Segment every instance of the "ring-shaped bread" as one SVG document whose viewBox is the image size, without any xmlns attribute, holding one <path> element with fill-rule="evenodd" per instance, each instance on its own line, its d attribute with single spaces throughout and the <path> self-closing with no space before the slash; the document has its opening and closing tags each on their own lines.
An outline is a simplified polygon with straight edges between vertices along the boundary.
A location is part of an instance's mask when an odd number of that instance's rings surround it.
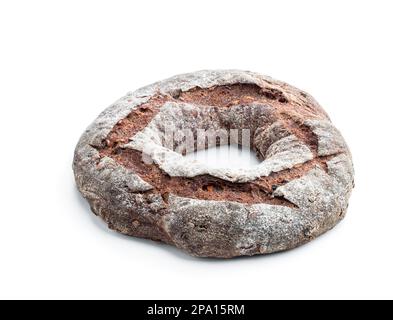
<svg viewBox="0 0 393 320">
<path fill-rule="evenodd" d="M 354 176 L 351 155 L 344 140 L 325 112 L 310 95 L 285 83 L 251 72 L 232 70 L 202 71 L 176 76 L 129 93 L 104 111 L 83 134 L 76 148 L 73 166 L 78 189 L 89 202 L 94 213 L 103 218 L 110 228 L 127 235 L 162 241 L 182 249 L 195 256 L 226 258 L 245 255 L 265 254 L 294 248 L 311 240 L 335 226 L 345 216 Z M 212 143 L 248 143 L 261 160 L 260 164 L 249 169 L 214 168 L 182 156 L 187 152 L 212 146 L 201 134 L 212 131 L 219 134 Z"/>
</svg>

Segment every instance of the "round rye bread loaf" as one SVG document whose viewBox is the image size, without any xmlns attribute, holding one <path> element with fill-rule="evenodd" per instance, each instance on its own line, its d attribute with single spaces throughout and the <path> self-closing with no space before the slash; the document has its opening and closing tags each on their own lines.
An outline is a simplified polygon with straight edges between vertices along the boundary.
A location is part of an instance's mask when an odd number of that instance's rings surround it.
<svg viewBox="0 0 393 320">
<path fill-rule="evenodd" d="M 194 256 L 226 258 L 247 255 L 265 254 L 290 249 L 310 241 L 335 226 L 345 215 L 354 182 L 353 166 L 350 152 L 343 138 L 319 104 L 308 94 L 287 84 L 253 72 L 232 70 L 202 71 L 176 76 L 129 93 L 104 111 L 83 134 L 76 148 L 73 166 L 78 189 L 89 202 L 93 212 L 104 220 L 110 228 L 127 235 L 161 241 L 179 248 Z M 248 144 L 261 160 L 259 164 L 249 168 L 213 168 L 206 164 L 183 156 L 187 153 L 224 143 Z"/>
</svg>

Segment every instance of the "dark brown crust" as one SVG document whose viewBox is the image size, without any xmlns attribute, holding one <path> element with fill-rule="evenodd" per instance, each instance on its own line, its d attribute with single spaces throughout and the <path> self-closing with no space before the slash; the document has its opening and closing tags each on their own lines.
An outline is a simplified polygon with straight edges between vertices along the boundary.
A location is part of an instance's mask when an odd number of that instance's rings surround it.
<svg viewBox="0 0 393 320">
<path fill-rule="evenodd" d="M 195 88 L 185 92 L 178 91 L 168 95 L 155 95 L 146 103 L 142 104 L 116 125 L 106 139 L 104 148 L 100 148 L 100 155 L 110 157 L 125 167 L 130 169 L 155 188 L 150 192 L 162 194 L 164 201 L 169 193 L 190 198 L 209 200 L 224 200 L 250 204 L 259 203 L 264 203 L 294 207 L 292 203 L 287 200 L 272 196 L 273 191 L 280 185 L 302 176 L 311 169 L 319 165 L 326 170 L 326 161 L 333 157 L 317 157 L 318 138 L 303 123 L 303 119 L 317 118 L 321 116 L 319 108 L 308 105 L 307 108 L 299 110 L 299 107 L 295 107 L 283 93 L 276 89 L 261 88 L 255 85 L 247 84 L 237 84 L 228 86 L 218 86 L 207 89 Z M 168 101 L 178 101 L 202 105 L 221 107 L 254 103 L 265 103 L 274 107 L 281 122 L 288 131 L 296 136 L 311 148 L 315 159 L 289 169 L 281 171 L 248 183 L 234 183 L 204 174 L 193 178 L 171 177 L 161 170 L 157 165 L 144 163 L 141 158 L 141 152 L 135 150 L 120 148 L 124 144 L 129 142 L 130 138 L 147 126 L 152 119 L 158 112 L 161 106 Z"/>
<path fill-rule="evenodd" d="M 129 139 L 148 125 L 148 124 L 152 119 L 158 112 L 161 106 L 166 102 L 172 100 L 170 96 L 154 95 L 148 102 L 143 104 L 139 106 L 125 118 L 117 123 L 112 130 L 105 141 L 105 147 L 101 150 L 114 150 L 118 146 L 125 143 L 129 142 Z"/>
<path fill-rule="evenodd" d="M 261 88 L 254 84 L 236 84 L 234 85 L 218 86 L 206 89 L 204 89 L 197 87 L 186 92 L 176 93 L 175 97 L 180 101 L 195 104 L 222 107 L 226 107 L 257 102 L 263 103 L 276 101 L 280 103 L 286 103 L 289 101 L 280 90 L 274 89 Z"/>
</svg>

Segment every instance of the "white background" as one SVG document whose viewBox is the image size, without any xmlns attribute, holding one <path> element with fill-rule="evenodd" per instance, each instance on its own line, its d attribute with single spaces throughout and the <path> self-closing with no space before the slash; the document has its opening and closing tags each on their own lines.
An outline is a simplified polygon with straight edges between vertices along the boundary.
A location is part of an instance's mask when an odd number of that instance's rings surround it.
<svg viewBox="0 0 393 320">
<path fill-rule="evenodd" d="M 308 298 L 393 298 L 393 250 L 392 168 L 391 153 L 393 94 L 392 1 L 268 1 L 97 1 L 15 1 L 0 0 L 0 99 L 1 117 L 0 298 L 126 298 L 130 299 L 215 298 L 219 299 Z M 311 243 L 293 251 L 264 257 L 244 258 L 227 261 L 196 259 L 167 246 L 114 234 L 90 212 L 88 206 L 76 191 L 71 168 L 74 147 L 85 128 L 106 107 L 129 91 L 175 74 L 203 69 L 220 69 L 225 68 L 245 69 L 267 74 L 308 91 L 322 104 L 351 147 L 356 171 L 356 184 L 346 219 L 332 231 Z"/>
</svg>

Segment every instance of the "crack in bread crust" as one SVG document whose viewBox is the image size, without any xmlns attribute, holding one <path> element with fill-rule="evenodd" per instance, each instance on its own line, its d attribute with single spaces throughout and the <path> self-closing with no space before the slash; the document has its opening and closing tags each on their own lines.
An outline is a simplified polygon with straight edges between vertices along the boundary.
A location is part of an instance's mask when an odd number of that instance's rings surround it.
<svg viewBox="0 0 393 320">
<path fill-rule="evenodd" d="M 264 203 L 292 207 L 297 207 L 285 198 L 273 197 L 273 192 L 277 187 L 302 176 L 317 165 L 327 171 L 326 162 L 336 155 L 317 157 L 318 138 L 308 127 L 303 124 L 303 119 L 317 119 L 326 117 L 318 108 L 308 105 L 300 110 L 298 105 L 291 104 L 291 100 L 282 92 L 276 89 L 262 88 L 253 84 L 235 84 L 233 85 L 217 86 L 205 89 L 197 87 L 185 92 L 179 90 L 174 92 L 170 95 L 156 94 L 150 98 L 148 102 L 141 104 L 126 117 L 116 124 L 103 143 L 104 147 L 98 149 L 101 157 L 109 157 L 137 174 L 155 189 L 149 193 L 159 193 L 165 200 L 169 193 L 184 197 L 198 199 L 224 201 L 232 201 L 249 204 Z M 208 175 L 202 175 L 191 178 L 169 176 L 155 164 L 147 164 L 142 161 L 142 153 L 137 150 L 122 148 L 135 134 L 144 129 L 158 113 L 161 107 L 168 101 L 188 103 L 204 106 L 212 106 L 222 108 L 228 108 L 234 105 L 246 105 L 252 103 L 262 103 L 273 107 L 278 119 L 286 129 L 309 147 L 314 156 L 312 160 L 285 170 L 263 177 L 258 178 L 254 181 L 245 183 L 234 183 Z"/>
</svg>

